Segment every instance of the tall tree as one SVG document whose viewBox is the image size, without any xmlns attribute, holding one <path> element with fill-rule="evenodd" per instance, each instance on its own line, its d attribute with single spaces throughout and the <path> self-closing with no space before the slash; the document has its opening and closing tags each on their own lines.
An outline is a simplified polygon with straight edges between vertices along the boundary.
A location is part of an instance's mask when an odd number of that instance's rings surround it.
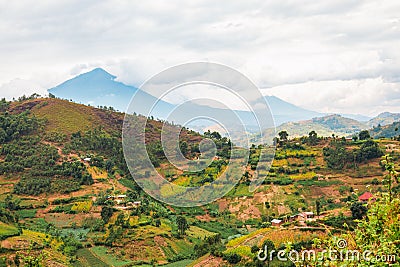
<svg viewBox="0 0 400 267">
<path fill-rule="evenodd" d="M 355 219 L 359 219 L 357 220 L 363 219 L 365 215 L 366 215 L 368 210 L 366 206 L 362 203 L 358 202 L 354 202 L 350 208 L 352 214 L 352 218 Z"/>
<path fill-rule="evenodd" d="M 366 140 L 371 138 L 370 134 L 368 130 L 364 130 L 360 132 L 359 135 L 359 140 Z"/>
<path fill-rule="evenodd" d="M 178 216 L 176 220 L 177 225 L 179 233 L 182 235 L 184 235 L 186 230 L 189 228 L 186 218 L 182 216 Z"/>
<path fill-rule="evenodd" d="M 316 145 L 318 142 L 318 136 L 317 134 L 314 130 L 310 132 L 309 135 L 308 141 L 310 145 Z"/>
<path fill-rule="evenodd" d="M 319 200 L 316 200 L 316 213 L 318 217 L 320 214 L 321 208 L 321 204 Z"/>
<path fill-rule="evenodd" d="M 287 131 L 282 131 L 278 133 L 280 141 L 280 143 L 286 143 L 288 141 L 288 137 L 289 135 Z"/>
</svg>

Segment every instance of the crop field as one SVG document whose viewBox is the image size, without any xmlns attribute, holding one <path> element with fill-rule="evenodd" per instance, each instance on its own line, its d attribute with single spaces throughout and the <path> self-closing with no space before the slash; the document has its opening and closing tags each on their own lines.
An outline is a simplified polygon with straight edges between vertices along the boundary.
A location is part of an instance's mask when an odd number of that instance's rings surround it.
<svg viewBox="0 0 400 267">
<path fill-rule="evenodd" d="M 22 210 L 18 210 L 17 213 L 18 214 L 20 218 L 34 218 L 36 216 L 37 210 L 38 209 L 24 209 Z"/>
<path fill-rule="evenodd" d="M 74 264 L 74 266 L 79 267 L 101 267 L 110 266 L 101 260 L 96 256 L 88 249 L 79 249 L 77 253 L 77 257 L 79 261 L 79 262 Z"/>
<path fill-rule="evenodd" d="M 117 258 L 114 253 L 110 251 L 107 248 L 99 246 L 90 249 L 91 253 L 105 263 L 110 266 L 120 267 L 129 265 L 133 262 L 131 261 L 127 261 L 123 259 Z"/>
<path fill-rule="evenodd" d="M 19 233 L 17 228 L 11 225 L 8 225 L 4 223 L 0 222 L 0 240 L 6 239 L 6 238 L 11 236 L 18 235 L 18 233 Z"/>
<path fill-rule="evenodd" d="M 194 238 L 198 239 L 202 239 L 203 240 L 208 237 L 210 237 L 216 235 L 216 233 L 211 232 L 199 227 L 193 226 L 191 226 L 187 231 L 187 235 Z"/>
</svg>

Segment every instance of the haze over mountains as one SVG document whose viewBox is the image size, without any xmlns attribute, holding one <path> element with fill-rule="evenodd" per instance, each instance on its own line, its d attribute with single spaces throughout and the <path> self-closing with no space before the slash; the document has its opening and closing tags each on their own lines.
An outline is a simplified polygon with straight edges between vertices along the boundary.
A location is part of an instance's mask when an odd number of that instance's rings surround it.
<svg viewBox="0 0 400 267">
<path fill-rule="evenodd" d="M 379 125 L 384 126 L 400 120 L 400 114 L 397 114 L 385 112 L 372 119 L 362 115 L 346 114 L 341 115 L 325 114 L 301 108 L 274 96 L 265 96 L 273 115 L 274 120 L 278 130 L 283 129 L 288 131 L 294 136 L 308 134 L 309 130 L 315 130 L 322 135 L 330 135 L 333 133 L 347 136 L 355 133 L 363 129 L 368 129 Z M 141 114 L 146 114 L 146 106 L 151 105 L 156 101 L 155 97 L 135 87 L 116 81 L 116 76 L 112 75 L 99 67 L 89 72 L 77 76 L 47 91 L 59 98 L 71 99 L 75 102 L 97 106 L 111 106 L 120 111 L 126 111 L 132 96 L 136 94 L 143 106 L 138 105 L 129 110 Z M 177 106 L 170 103 L 160 100 L 151 115 L 157 118 L 166 119 L 166 114 L 169 114 Z M 190 108 L 198 112 L 210 115 L 227 116 L 228 110 L 199 105 L 192 105 Z M 258 125 L 253 116 L 249 111 L 237 111 L 237 114 L 244 123 L 251 128 Z M 174 118 L 177 123 L 185 122 L 190 118 L 191 114 L 180 114 Z M 210 127 L 213 125 L 204 122 L 195 125 L 198 131 L 202 127 Z"/>
</svg>

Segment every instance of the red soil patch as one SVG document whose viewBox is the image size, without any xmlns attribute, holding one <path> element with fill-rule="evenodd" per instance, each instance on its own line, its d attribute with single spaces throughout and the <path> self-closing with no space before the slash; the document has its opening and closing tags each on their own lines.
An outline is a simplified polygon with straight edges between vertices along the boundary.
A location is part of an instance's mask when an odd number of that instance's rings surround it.
<svg viewBox="0 0 400 267">
<path fill-rule="evenodd" d="M 225 199 L 219 199 L 218 201 L 219 211 L 221 212 L 227 209 L 228 209 L 229 202 Z"/>
<path fill-rule="evenodd" d="M 217 258 L 213 256 L 210 256 L 208 257 L 199 263 L 193 266 L 196 267 L 213 267 L 224 266 L 223 264 L 223 260 L 221 258 Z"/>
<path fill-rule="evenodd" d="M 212 218 L 208 213 L 204 215 L 200 215 L 196 216 L 196 220 L 197 219 L 200 221 L 210 222 L 212 219 Z"/>
</svg>

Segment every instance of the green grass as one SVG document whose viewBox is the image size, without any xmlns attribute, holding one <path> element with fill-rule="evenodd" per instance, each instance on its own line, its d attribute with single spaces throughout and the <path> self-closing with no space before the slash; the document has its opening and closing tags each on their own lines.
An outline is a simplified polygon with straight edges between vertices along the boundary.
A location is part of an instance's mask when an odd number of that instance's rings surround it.
<svg viewBox="0 0 400 267">
<path fill-rule="evenodd" d="M 238 197 L 249 196 L 249 197 L 253 196 L 253 193 L 250 192 L 248 186 L 244 184 L 239 184 L 238 187 L 233 188 L 226 196 L 227 197 Z"/>
<path fill-rule="evenodd" d="M 26 198 L 22 198 L 24 199 L 21 199 L 21 203 L 20 204 L 21 208 L 30 208 L 32 207 L 37 208 L 42 207 L 46 207 L 46 204 L 44 200 L 39 200 Z"/>
<path fill-rule="evenodd" d="M 332 185 L 338 185 L 343 184 L 343 182 L 336 180 L 327 180 L 329 181 L 323 180 L 319 181 L 315 180 L 300 180 L 302 181 L 298 181 L 295 183 L 304 186 L 313 186 L 328 187 Z"/>
<path fill-rule="evenodd" d="M 75 266 L 94 267 L 98 267 L 111 266 L 107 264 L 94 255 L 89 249 L 80 249 L 79 251 L 78 249 L 77 255 L 79 262 L 80 263 L 75 264 Z"/>
<path fill-rule="evenodd" d="M 183 213 L 189 215 L 194 215 L 192 216 L 199 215 L 204 215 L 205 213 L 204 209 L 200 207 L 192 207 L 188 208 L 174 207 L 176 215 L 177 214 L 181 214 Z"/>
<path fill-rule="evenodd" d="M 75 239 L 80 240 L 85 240 L 86 237 L 89 231 L 89 229 L 77 228 L 78 229 L 66 228 L 65 229 L 61 229 L 61 235 L 64 236 L 70 236 L 70 235 L 74 236 Z"/>
<path fill-rule="evenodd" d="M 132 263 L 131 261 L 123 260 L 124 259 L 119 259 L 114 255 L 111 253 L 109 253 L 105 247 L 97 246 L 99 247 L 95 247 L 91 248 L 91 252 L 98 257 L 109 266 L 114 266 L 116 267 L 125 266 Z"/>
<path fill-rule="evenodd" d="M 3 240 L 9 237 L 18 235 L 19 233 L 18 229 L 15 227 L 11 225 L 3 224 L 5 223 L 0 222 L 0 240 Z"/>
<path fill-rule="evenodd" d="M 24 225 L 24 229 L 28 229 L 34 231 L 42 232 L 46 232 L 47 228 L 49 224 L 47 223 L 45 219 L 41 218 L 34 218 L 32 219 L 26 220 Z"/>
<path fill-rule="evenodd" d="M 175 241 L 170 240 L 166 240 L 169 245 L 175 250 L 176 254 L 179 254 L 186 257 L 190 256 L 193 252 L 193 246 L 183 240 L 173 240 Z"/>
<path fill-rule="evenodd" d="M 214 236 L 218 233 L 211 232 L 199 227 L 195 226 L 190 226 L 190 227 L 186 232 L 187 235 L 194 238 L 199 239 L 204 239 L 208 237 Z"/>
<path fill-rule="evenodd" d="M 178 262 L 171 263 L 164 265 L 161 266 L 165 267 L 180 267 L 187 266 L 193 262 L 193 260 L 191 260 L 187 259 L 187 260 L 178 261 Z"/>
<path fill-rule="evenodd" d="M 20 218 L 24 218 L 22 219 L 29 218 L 34 218 L 36 215 L 37 209 L 27 209 L 23 210 L 19 210 L 16 212 Z"/>
<path fill-rule="evenodd" d="M 162 246 L 161 248 L 163 251 L 167 259 L 172 258 L 175 256 L 176 256 L 176 255 L 175 251 L 170 247 L 172 246 Z"/>
<path fill-rule="evenodd" d="M 69 134 L 91 128 L 95 125 L 94 116 L 90 113 L 91 109 L 85 106 L 73 103 L 67 101 L 55 100 L 51 100 L 48 105 L 42 107 L 38 109 L 33 109 L 33 113 L 39 117 L 47 119 L 46 130 L 51 131 L 55 131 L 63 133 L 68 135 Z"/>
<path fill-rule="evenodd" d="M 121 184 L 126 187 L 132 190 L 134 190 L 136 187 L 135 182 L 132 181 L 125 178 L 120 179 L 118 180 L 120 184 Z"/>
<path fill-rule="evenodd" d="M 227 226 L 219 222 L 215 221 L 205 222 L 199 221 L 198 223 L 197 221 L 197 226 L 206 230 L 210 232 L 220 233 L 222 238 L 226 239 L 227 238 L 234 235 L 239 234 L 239 231 L 235 228 L 231 227 L 227 227 Z"/>
</svg>

